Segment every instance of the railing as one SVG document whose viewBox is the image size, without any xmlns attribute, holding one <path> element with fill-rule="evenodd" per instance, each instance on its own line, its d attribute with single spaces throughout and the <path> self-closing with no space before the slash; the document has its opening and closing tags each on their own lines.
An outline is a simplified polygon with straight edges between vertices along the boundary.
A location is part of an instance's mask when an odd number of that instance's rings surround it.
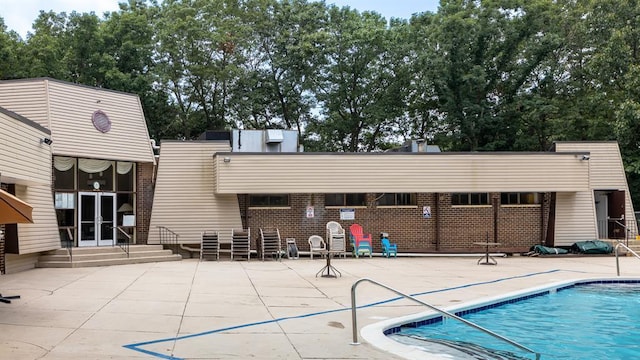
<svg viewBox="0 0 640 360">
<path fill-rule="evenodd" d="M 358 280 L 352 285 L 351 290 L 352 315 L 353 345 L 358 345 L 357 321 L 356 306 L 356 288 L 359 283 L 366 281 L 372 283 L 391 291 L 403 297 L 423 305 L 443 315 L 461 322 L 476 329 L 505 342 L 522 350 L 536 355 L 536 360 L 540 359 L 541 354 L 530 349 L 516 342 L 482 327 L 478 325 L 453 314 L 422 301 L 410 295 L 401 292 L 376 281 L 367 278 L 363 278 Z"/>
<path fill-rule="evenodd" d="M 617 271 L 617 276 L 620 276 L 619 256 L 619 255 L 618 251 L 619 247 L 623 247 L 637 258 L 640 259 L 640 255 L 639 255 L 634 251 L 631 249 L 626 245 L 620 242 L 618 242 L 618 243 L 615 247 L 616 267 Z"/>
<path fill-rule="evenodd" d="M 171 249 L 175 254 L 179 253 L 178 246 L 178 239 L 179 235 L 168 228 L 163 226 L 158 226 L 159 232 L 160 244 L 164 247 L 166 246 Z"/>
<path fill-rule="evenodd" d="M 624 239 L 625 245 L 628 245 L 630 237 L 633 238 L 633 235 L 637 233 L 638 225 L 635 221 L 620 219 L 612 219 L 602 220 L 597 222 L 598 230 L 598 239 L 610 239 L 619 241 Z"/>
<path fill-rule="evenodd" d="M 117 226 L 117 230 L 122 234 L 124 235 L 126 240 L 124 241 L 119 241 L 116 237 L 116 242 L 119 247 L 126 253 L 128 259 L 130 255 L 129 244 L 130 246 L 130 241 L 132 236 L 124 230 L 121 226 Z"/>
<path fill-rule="evenodd" d="M 66 250 L 69 255 L 69 262 L 73 262 L 73 256 L 74 238 L 73 233 L 74 227 L 72 226 L 65 226 L 63 227 L 59 227 L 60 230 L 65 230 L 68 237 L 69 238 L 65 240 L 61 240 L 61 246 L 66 249 Z"/>
</svg>

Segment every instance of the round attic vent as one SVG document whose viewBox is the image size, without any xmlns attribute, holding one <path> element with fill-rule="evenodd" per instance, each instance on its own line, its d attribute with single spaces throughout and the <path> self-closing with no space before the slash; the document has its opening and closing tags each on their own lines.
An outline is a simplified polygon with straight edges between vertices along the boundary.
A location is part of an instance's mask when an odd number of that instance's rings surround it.
<svg viewBox="0 0 640 360">
<path fill-rule="evenodd" d="M 92 117 L 92 121 L 95 128 L 99 131 L 103 133 L 110 131 L 111 127 L 111 122 L 107 114 L 100 110 L 98 110 L 93 113 Z"/>
</svg>

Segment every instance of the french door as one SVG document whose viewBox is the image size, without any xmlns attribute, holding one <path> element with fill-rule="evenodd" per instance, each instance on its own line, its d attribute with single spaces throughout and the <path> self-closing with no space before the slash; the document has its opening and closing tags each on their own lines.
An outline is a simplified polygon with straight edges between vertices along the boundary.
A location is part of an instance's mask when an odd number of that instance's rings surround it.
<svg viewBox="0 0 640 360">
<path fill-rule="evenodd" d="M 92 192 L 80 192 L 78 204 L 78 246 L 111 246 L 115 244 L 116 228 L 116 198 L 114 193 Z"/>
</svg>

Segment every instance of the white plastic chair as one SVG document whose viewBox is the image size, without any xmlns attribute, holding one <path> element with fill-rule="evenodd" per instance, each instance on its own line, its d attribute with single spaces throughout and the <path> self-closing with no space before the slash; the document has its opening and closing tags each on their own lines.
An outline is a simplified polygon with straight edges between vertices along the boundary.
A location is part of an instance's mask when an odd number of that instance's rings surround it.
<svg viewBox="0 0 640 360">
<path fill-rule="evenodd" d="M 331 221 L 326 224 L 327 237 L 326 237 L 329 244 L 329 249 L 332 251 L 339 251 L 338 256 L 341 255 L 346 258 L 346 236 L 345 231 L 340 224 L 334 221 Z"/>
<path fill-rule="evenodd" d="M 311 235 L 308 240 L 310 248 L 310 258 L 313 259 L 313 256 L 314 252 L 323 255 L 326 253 L 326 244 L 324 240 L 321 236 L 317 235 Z"/>
</svg>

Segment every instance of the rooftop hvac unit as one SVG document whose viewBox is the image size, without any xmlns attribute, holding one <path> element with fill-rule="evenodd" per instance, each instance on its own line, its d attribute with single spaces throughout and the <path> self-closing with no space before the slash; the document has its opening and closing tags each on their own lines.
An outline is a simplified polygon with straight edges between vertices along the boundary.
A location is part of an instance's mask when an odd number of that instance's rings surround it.
<svg viewBox="0 0 640 360">
<path fill-rule="evenodd" d="M 265 142 L 268 143 L 279 143 L 283 142 L 284 138 L 284 134 L 282 130 L 266 130 L 266 138 Z"/>
</svg>

